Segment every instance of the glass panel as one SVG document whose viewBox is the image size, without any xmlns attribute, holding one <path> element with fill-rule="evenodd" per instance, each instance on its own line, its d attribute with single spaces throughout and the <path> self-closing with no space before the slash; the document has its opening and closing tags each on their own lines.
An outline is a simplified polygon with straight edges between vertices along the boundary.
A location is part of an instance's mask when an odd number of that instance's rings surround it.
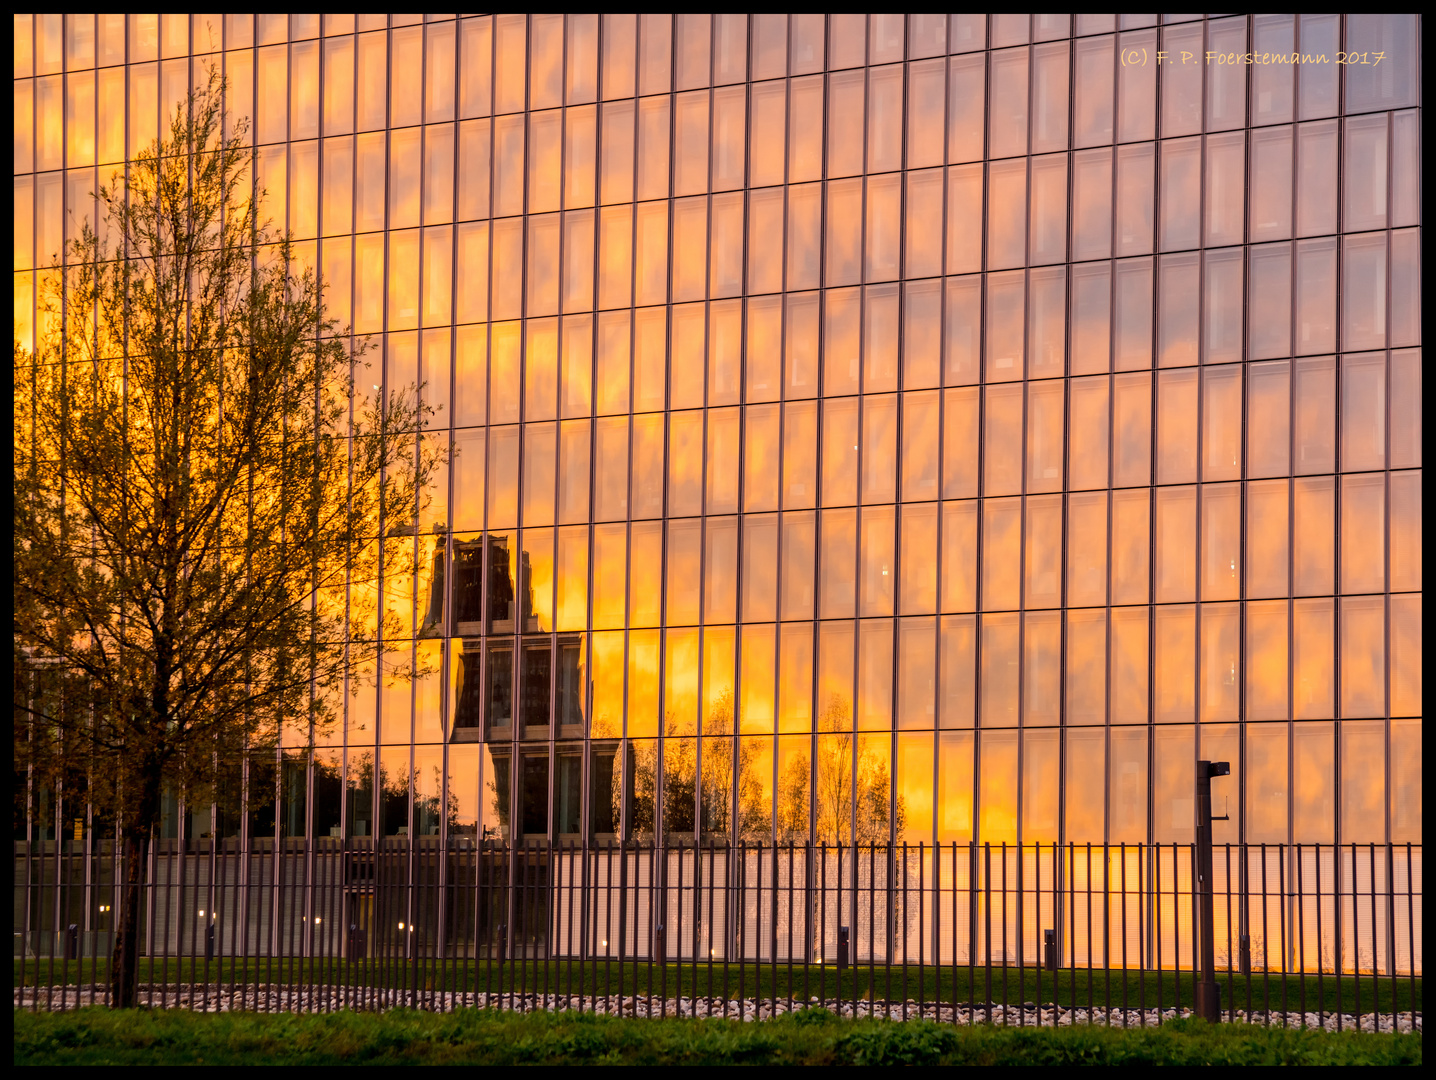
<svg viewBox="0 0 1436 1080">
<path fill-rule="evenodd" d="M 489 642 L 485 649 L 486 675 L 485 713 L 489 738 L 493 738 L 497 729 L 505 729 L 502 737 L 507 737 L 507 730 L 511 729 L 513 721 L 513 698 L 512 643 Z"/>
<path fill-rule="evenodd" d="M 1065 668 L 1065 684 L 1067 719 L 1070 724 L 1102 724 L 1106 715 L 1106 612 L 1099 611 L 1069 611 L 1067 615 L 1067 652 Z"/>
<path fill-rule="evenodd" d="M 934 729 L 935 690 L 935 619 L 902 619 L 899 632 L 900 636 L 898 652 L 898 727 L 912 729 Z"/>
<path fill-rule="evenodd" d="M 551 678 L 552 657 L 549 643 L 545 640 L 541 642 L 525 641 L 522 653 L 523 669 L 521 676 L 522 698 L 520 708 L 524 729 L 523 738 L 547 737 L 550 722 Z"/>
<path fill-rule="evenodd" d="M 946 616 L 941 621 L 940 660 L 940 726 L 944 728 L 970 728 L 974 726 L 975 620 L 974 616 Z"/>
<path fill-rule="evenodd" d="M 1149 611 L 1145 608 L 1113 609 L 1111 616 L 1111 631 L 1110 707 L 1112 724 L 1146 724 L 1148 715 L 1148 692 L 1150 677 L 1149 654 Z"/>
<path fill-rule="evenodd" d="M 1155 762 L 1151 785 L 1153 796 L 1153 840 L 1159 843 L 1192 844 L 1195 813 L 1191 780 L 1195 764 L 1193 728 L 1183 726 L 1156 729 Z"/>
<path fill-rule="evenodd" d="M 978 770 L 978 841 L 984 843 L 1016 842 L 1017 838 L 1018 745 L 1017 732 L 983 732 L 979 744 L 980 764 Z"/>
<path fill-rule="evenodd" d="M 1068 733 L 1065 766 L 1065 837 L 1070 842 L 1083 843 L 1105 840 L 1106 738 L 1104 731 L 1076 729 Z M 1024 839 L 1053 839 L 1056 835 L 1038 837 L 1024 820 Z"/>
<path fill-rule="evenodd" d="M 788 733 L 812 732 L 813 652 L 813 633 L 811 623 L 786 624 L 780 628 L 779 659 L 778 731 Z"/>
<path fill-rule="evenodd" d="M 1018 618 L 1015 613 L 983 616 L 981 632 L 981 725 L 985 727 L 1015 726 L 1017 721 L 1018 675 Z"/>
<path fill-rule="evenodd" d="M 1061 719 L 1061 662 L 1062 620 L 1059 612 L 1029 612 L 1024 615 L 1024 646 L 1023 723 L 1028 726 L 1057 726 Z"/>
<path fill-rule="evenodd" d="M 1293 602 L 1293 687 L 1294 691 L 1293 714 L 1297 720 L 1328 718 L 1334 713 L 1333 674 L 1335 652 L 1333 602 L 1328 599 Z"/>
</svg>

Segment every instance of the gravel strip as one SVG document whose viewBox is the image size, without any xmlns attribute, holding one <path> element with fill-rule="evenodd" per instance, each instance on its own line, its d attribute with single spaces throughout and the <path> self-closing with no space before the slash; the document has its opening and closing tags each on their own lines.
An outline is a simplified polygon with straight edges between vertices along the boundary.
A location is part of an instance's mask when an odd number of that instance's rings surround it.
<svg viewBox="0 0 1436 1080">
<path fill-rule="evenodd" d="M 526 1012 L 575 1010 L 640 1017 L 725 1017 L 747 1021 L 766 1019 L 789 1012 L 786 1000 L 678 997 L 663 1001 L 642 996 L 593 996 L 382 990 L 336 986 L 300 987 L 261 985 L 230 988 L 214 984 L 183 984 L 163 987 L 141 984 L 139 996 L 149 1007 L 190 1008 L 197 1011 L 322 1012 L 343 1009 L 381 1010 L 406 1006 L 432 1011 L 488 1007 Z M 990 1013 L 993 1024 L 1059 1026 L 1090 1024 L 1124 1027 L 1153 1026 L 1163 1021 L 1192 1015 L 1190 1009 L 1134 1009 L 1037 1006 L 1028 1002 L 1021 1006 L 991 1005 Z M 845 1017 L 931 1020 L 962 1025 L 987 1022 L 988 1006 L 903 1003 L 818 1001 L 815 997 L 807 1004 L 794 1002 L 793 1011 L 821 1007 Z M 105 1003 L 105 987 L 98 986 L 16 989 L 14 1008 L 60 1010 Z M 1248 1012 L 1237 1010 L 1235 1022 L 1263 1025 L 1353 1030 L 1358 1026 L 1355 1015 L 1307 1012 Z M 1360 1031 L 1422 1032 L 1422 1013 L 1406 1013 L 1361 1016 Z"/>
</svg>

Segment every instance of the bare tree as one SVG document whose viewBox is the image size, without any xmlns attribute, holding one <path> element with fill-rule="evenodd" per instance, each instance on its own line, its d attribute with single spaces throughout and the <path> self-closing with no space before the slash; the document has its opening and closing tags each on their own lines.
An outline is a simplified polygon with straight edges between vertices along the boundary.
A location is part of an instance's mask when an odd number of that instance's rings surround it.
<svg viewBox="0 0 1436 1080">
<path fill-rule="evenodd" d="M 120 837 L 122 878 L 111 977 L 115 1005 L 135 1004 L 138 912 L 146 846 L 160 821 L 163 791 L 197 791 L 242 754 L 306 739 L 330 723 L 347 679 L 413 677 L 407 662 L 393 663 L 392 638 L 407 639 L 402 603 L 413 603 L 417 513 L 444 454 L 420 436 L 430 413 L 413 386 L 355 394 L 355 373 L 364 350 L 325 312 L 323 288 L 289 243 L 262 219 L 242 120 L 225 129 L 224 84 L 215 76 L 178 106 L 161 138 L 132 162 L 127 176 L 96 192 L 96 223 L 68 248 L 33 355 L 16 350 L 14 619 L 17 765 L 37 784 L 112 817 Z"/>
</svg>

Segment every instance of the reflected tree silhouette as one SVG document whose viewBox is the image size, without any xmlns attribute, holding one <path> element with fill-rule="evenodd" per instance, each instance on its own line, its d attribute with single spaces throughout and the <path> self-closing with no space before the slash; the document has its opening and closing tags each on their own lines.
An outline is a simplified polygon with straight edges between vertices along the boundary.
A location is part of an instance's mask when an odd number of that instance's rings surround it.
<svg viewBox="0 0 1436 1080">
<path fill-rule="evenodd" d="M 890 803 L 891 782 L 887 756 L 877 753 L 869 746 L 860 745 L 854 761 L 854 740 L 850 699 L 832 693 L 819 716 L 815 778 L 815 841 L 833 844 L 855 842 L 861 844 L 886 844 L 891 834 L 901 836 L 905 828 L 906 814 L 905 798 L 900 791 Z"/>
<path fill-rule="evenodd" d="M 655 811 L 661 803 L 665 837 L 700 835 L 704 842 L 805 843 L 809 840 L 809 800 L 816 824 L 812 840 L 832 844 L 886 844 L 892 836 L 903 837 L 907 805 L 901 791 L 894 798 L 887 754 L 854 739 L 850 699 L 832 694 L 818 719 L 815 758 L 807 752 L 793 754 L 782 764 L 772 802 L 759 767 L 765 736 L 736 736 L 733 689 L 725 688 L 709 707 L 700 738 L 694 722 L 670 711 L 665 715 L 661 771 L 658 739 L 630 740 L 627 784 L 612 784 L 612 819 L 617 822 L 628 797 L 628 837 L 648 840 L 655 834 Z M 509 808 L 508 769 L 501 766 L 485 784 L 493 816 L 507 829 Z M 605 716 L 595 718 L 593 736 L 615 738 L 617 725 Z M 701 818 L 695 823 L 695 793 Z M 733 817 L 735 778 L 737 818 Z"/>
</svg>

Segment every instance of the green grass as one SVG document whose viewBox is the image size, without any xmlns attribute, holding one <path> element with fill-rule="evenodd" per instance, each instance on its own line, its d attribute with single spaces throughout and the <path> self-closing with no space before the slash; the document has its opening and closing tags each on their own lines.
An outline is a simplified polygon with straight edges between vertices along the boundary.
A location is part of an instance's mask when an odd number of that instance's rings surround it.
<svg viewBox="0 0 1436 1080">
<path fill-rule="evenodd" d="M 1254 1028 L 1179 1021 L 1154 1029 L 1124 1031 L 1082 1027 L 1039 1030 L 995 1027 L 955 1028 L 924 1022 L 850 1021 L 816 1010 L 749 1024 L 718 1020 L 638 1020 L 580 1014 L 520 1014 L 475 1010 L 440 1015 L 399 1010 L 377 1015 L 342 1012 L 328 1015 L 195 1014 L 184 1011 L 88 1009 L 64 1014 L 14 1014 L 14 1065 L 222 1065 L 605 1064 L 650 1065 L 752 1064 L 757 1065 L 1196 1065 L 1284 1064 L 1289 1065 L 1421 1065 L 1422 1036 Z"/>
<path fill-rule="evenodd" d="M 557 961 L 496 964 L 461 959 L 438 966 L 431 960 L 378 959 L 356 964 L 335 960 L 224 960 L 215 962 L 141 959 L 140 982 L 172 984 L 183 982 L 318 984 L 474 992 L 512 991 L 587 994 L 795 998 L 905 1000 L 1012 1003 L 1033 1002 L 1104 1006 L 1192 1006 L 1193 973 L 1068 969 L 1054 973 L 1025 968 L 992 969 L 990 988 L 984 969 L 882 968 L 847 969 L 840 978 L 834 966 L 804 965 L 759 965 L 677 965 Z M 1251 978 L 1219 976 L 1224 1007 L 1231 1003 L 1258 1011 L 1356 1011 L 1372 1011 L 1422 1011 L 1422 980 L 1361 977 L 1256 975 Z M 15 962 L 14 985 L 71 985 L 107 981 L 108 961 L 72 963 L 41 961 Z"/>
</svg>

